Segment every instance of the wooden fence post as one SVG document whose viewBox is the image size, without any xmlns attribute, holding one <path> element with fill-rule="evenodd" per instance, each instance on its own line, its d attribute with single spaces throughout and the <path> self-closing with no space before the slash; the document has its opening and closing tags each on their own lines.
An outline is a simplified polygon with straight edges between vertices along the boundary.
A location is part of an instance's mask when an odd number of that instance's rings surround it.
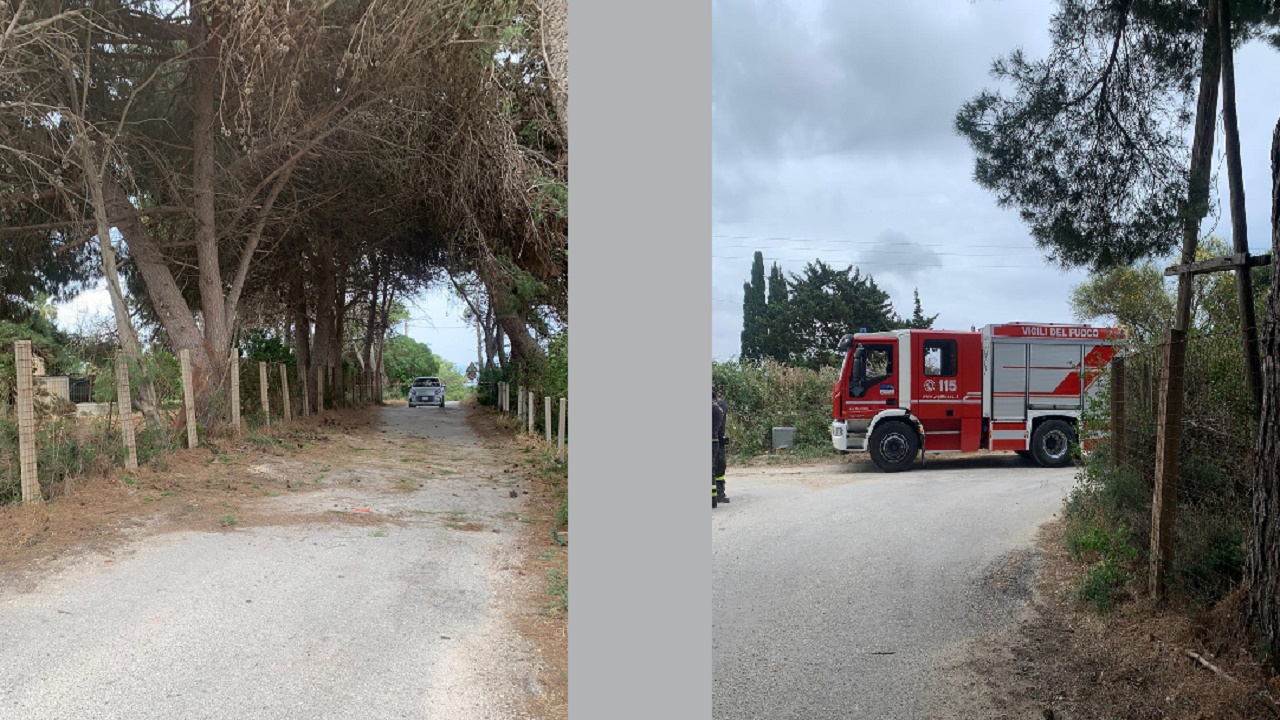
<svg viewBox="0 0 1280 720">
<path fill-rule="evenodd" d="M 194 392 L 192 368 L 189 349 L 180 349 L 181 376 L 182 378 L 187 429 L 188 448 L 195 448 L 198 443 L 198 435 L 196 425 L 196 417 L 194 405 Z"/>
<path fill-rule="evenodd" d="M 552 399 L 548 396 L 544 396 L 544 420 L 545 440 L 549 445 L 552 439 L 551 422 L 551 415 Z"/>
<path fill-rule="evenodd" d="M 562 459 L 564 456 L 565 444 L 566 424 L 567 398 L 560 398 L 560 403 L 558 435 L 558 454 Z"/>
<path fill-rule="evenodd" d="M 528 397 L 526 405 L 528 412 L 528 432 L 531 436 L 534 430 L 534 419 L 535 415 L 534 402 L 534 392 L 530 390 L 528 393 Z"/>
<path fill-rule="evenodd" d="M 19 444 L 19 458 L 22 501 L 27 502 L 42 498 L 39 487 L 36 456 L 32 364 L 32 346 L 29 340 L 15 341 L 15 359 L 17 378 L 17 409 Z"/>
<path fill-rule="evenodd" d="M 524 386 L 518 386 L 517 391 L 517 404 L 516 415 L 518 419 L 523 419 L 524 415 Z"/>
<path fill-rule="evenodd" d="M 138 469 L 138 464 L 130 385 L 127 358 L 122 354 L 117 354 L 116 359 L 117 392 L 120 411 L 122 437 L 126 451 L 126 469 L 134 470 Z"/>
<path fill-rule="evenodd" d="M 1172 565 L 1173 545 L 1178 484 L 1180 469 L 1180 445 L 1184 399 L 1184 373 L 1186 342 L 1186 331 L 1171 327 L 1166 335 L 1164 373 L 1158 418 L 1154 494 L 1153 498 L 1149 585 L 1150 594 L 1158 601 L 1165 599 L 1166 572 Z"/>
<path fill-rule="evenodd" d="M 325 366 L 321 365 L 316 365 L 317 387 L 316 408 L 318 416 L 324 412 L 325 380 Z"/>
<path fill-rule="evenodd" d="M 241 434 L 241 404 L 239 359 L 237 350 L 233 350 L 231 354 L 230 361 L 231 399 L 230 405 L 232 422 L 238 438 Z"/>
<path fill-rule="evenodd" d="M 1121 467 L 1127 462 L 1127 442 L 1125 422 L 1126 393 L 1125 382 L 1125 363 L 1123 357 L 1115 357 L 1111 363 L 1111 451 L 1113 467 Z"/>
<path fill-rule="evenodd" d="M 266 362 L 260 360 L 259 364 L 260 374 L 260 389 L 261 405 L 266 425 L 270 427 L 270 417 L 268 387 L 268 376 Z"/>
<path fill-rule="evenodd" d="M 292 420 L 292 413 L 288 382 L 287 366 L 283 363 L 279 363 L 279 368 L 282 393 L 282 401 L 284 421 L 289 424 Z"/>
</svg>

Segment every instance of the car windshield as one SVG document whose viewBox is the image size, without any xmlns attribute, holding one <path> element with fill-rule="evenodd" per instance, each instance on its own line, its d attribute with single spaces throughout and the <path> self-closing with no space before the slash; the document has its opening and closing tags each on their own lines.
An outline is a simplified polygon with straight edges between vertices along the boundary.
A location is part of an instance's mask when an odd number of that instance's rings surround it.
<svg viewBox="0 0 1280 720">
<path fill-rule="evenodd" d="M 440 387 L 440 382 L 438 378 L 418 378 L 413 383 L 412 387 Z"/>
</svg>

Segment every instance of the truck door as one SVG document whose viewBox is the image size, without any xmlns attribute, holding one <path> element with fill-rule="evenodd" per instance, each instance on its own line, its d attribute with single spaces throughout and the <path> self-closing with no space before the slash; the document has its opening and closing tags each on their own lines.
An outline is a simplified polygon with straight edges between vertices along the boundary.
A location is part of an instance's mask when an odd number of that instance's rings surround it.
<svg viewBox="0 0 1280 720">
<path fill-rule="evenodd" d="M 853 366 L 850 371 L 845 417 L 869 419 L 887 407 L 897 407 L 899 402 L 897 344 L 893 339 L 879 340 L 869 340 L 860 343 L 854 350 Z"/>
<path fill-rule="evenodd" d="M 922 422 L 926 434 L 925 446 L 927 451 L 976 451 L 981 441 L 981 342 L 977 333 L 913 333 L 914 378 L 912 411 Z"/>
</svg>

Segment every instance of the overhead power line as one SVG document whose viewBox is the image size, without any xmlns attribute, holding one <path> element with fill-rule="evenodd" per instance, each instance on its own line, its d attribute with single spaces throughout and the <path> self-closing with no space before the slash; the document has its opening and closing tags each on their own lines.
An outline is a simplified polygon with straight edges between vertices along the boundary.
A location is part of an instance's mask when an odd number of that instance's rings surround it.
<svg viewBox="0 0 1280 720">
<path fill-rule="evenodd" d="M 726 239 L 773 242 L 796 242 L 819 243 L 826 245 L 883 245 L 888 244 L 883 240 L 856 240 L 841 238 L 832 239 L 776 236 L 757 236 L 712 234 L 712 239 Z M 1016 245 L 1000 244 L 979 244 L 975 245 L 966 245 L 962 247 L 979 248 L 1035 250 L 1034 246 L 1030 246 L 1023 244 Z M 911 247 L 954 247 L 956 243 L 920 243 L 910 242 Z"/>
</svg>

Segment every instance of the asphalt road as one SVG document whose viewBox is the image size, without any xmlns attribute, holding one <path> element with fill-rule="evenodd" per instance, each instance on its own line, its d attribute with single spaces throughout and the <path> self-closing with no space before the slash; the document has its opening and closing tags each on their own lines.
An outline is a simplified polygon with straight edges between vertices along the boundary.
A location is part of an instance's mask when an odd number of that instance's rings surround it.
<svg viewBox="0 0 1280 720">
<path fill-rule="evenodd" d="M 518 718 L 526 692 L 536 692 L 536 655 L 505 622 L 500 610 L 511 591 L 519 506 L 498 483 L 481 446 L 462 420 L 464 411 L 452 403 L 447 408 L 382 408 L 386 458 L 379 462 L 357 457 L 331 468 L 332 487 L 272 499 L 285 520 L 292 513 L 323 513 L 333 507 L 366 506 L 400 520 L 389 526 L 282 523 L 222 532 L 176 532 L 138 538 L 108 558 L 92 553 L 22 589 L 0 582 L 0 718 L 82 719 L 325 718 Z M 392 455 L 430 446 L 433 465 L 454 461 L 457 472 L 443 474 L 413 469 Z M 426 487 L 409 493 L 391 484 L 415 472 Z M 447 526 L 450 516 L 477 522 L 484 530 L 469 532 Z"/>
<path fill-rule="evenodd" d="M 789 720 L 924 718 L 934 714 L 934 665 L 947 647 L 1012 620 L 1024 604 L 1035 563 L 1031 548 L 1035 529 L 1057 512 L 1074 479 L 1074 468 L 1045 470 L 1010 455 L 948 457 L 905 473 L 883 475 L 867 464 L 728 472 L 729 504 L 712 510 L 713 586 L 713 717 L 717 720 Z"/>
</svg>

